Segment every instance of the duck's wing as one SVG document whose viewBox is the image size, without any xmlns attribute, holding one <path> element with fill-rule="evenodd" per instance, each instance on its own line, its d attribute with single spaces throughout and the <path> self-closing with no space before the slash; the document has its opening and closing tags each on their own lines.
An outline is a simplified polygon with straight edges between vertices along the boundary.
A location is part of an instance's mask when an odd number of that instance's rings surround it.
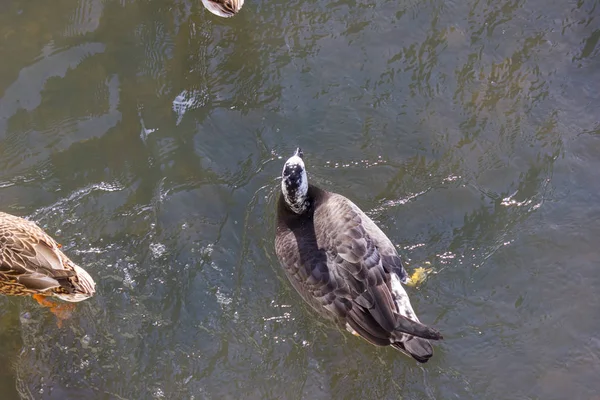
<svg viewBox="0 0 600 400">
<path fill-rule="evenodd" d="M 382 265 L 386 273 L 395 272 L 398 276 L 402 283 L 406 284 L 409 278 L 408 274 L 404 267 L 400 257 L 398 254 L 394 245 L 384 232 L 357 206 L 349 200 L 344 198 L 349 204 L 348 206 L 357 214 L 360 215 L 361 223 L 366 233 L 372 240 L 381 256 Z"/>
<path fill-rule="evenodd" d="M 382 254 L 378 246 L 377 237 L 370 236 L 374 224 L 359 208 L 346 198 L 340 195 L 333 195 L 315 211 L 315 234 L 321 248 L 327 249 L 327 262 L 329 274 L 329 284 L 336 288 L 330 298 L 331 304 L 326 306 L 330 311 L 346 315 L 346 321 L 353 329 L 370 341 L 391 343 L 389 339 L 395 331 L 429 339 L 441 339 L 441 334 L 436 330 L 397 313 L 396 305 L 391 290 L 390 275 L 386 268 L 392 268 L 393 257 L 400 258 L 395 254 Z"/>
<path fill-rule="evenodd" d="M 67 268 L 60 256 L 57 243 L 34 223 L 20 218 L 5 214 L 0 217 L 0 272 L 5 278 L 16 282 L 32 290 L 44 291 L 61 285 L 59 281 L 76 275 L 73 269 Z"/>
</svg>

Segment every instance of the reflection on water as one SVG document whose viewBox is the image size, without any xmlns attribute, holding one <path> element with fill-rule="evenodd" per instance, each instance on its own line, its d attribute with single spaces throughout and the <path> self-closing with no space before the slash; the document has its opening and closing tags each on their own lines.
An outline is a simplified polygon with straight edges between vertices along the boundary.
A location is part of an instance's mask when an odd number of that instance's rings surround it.
<svg viewBox="0 0 600 400">
<path fill-rule="evenodd" d="M 0 358 L 7 367 L 0 374 L 2 398 L 68 399 L 357 398 L 459 399 L 590 398 L 598 392 L 600 338 L 596 315 L 600 306 L 597 247 L 600 188 L 597 177 L 600 129 L 599 110 L 600 7 L 596 1 L 398 2 L 248 1 L 239 15 L 227 20 L 210 15 L 199 2 L 163 0 L 150 1 L 63 0 L 51 2 L 16 0 L 0 6 L 0 209 L 34 220 L 63 243 L 66 252 L 89 271 L 98 284 L 96 297 L 80 305 L 60 330 L 51 314 L 28 299 L 0 298 Z M 303 147 L 312 180 L 351 198 L 370 214 L 397 244 L 410 269 L 427 264 L 436 272 L 409 294 L 422 320 L 441 328 L 446 338 L 428 364 L 420 366 L 390 349 L 378 349 L 324 323 L 305 307 L 279 270 L 273 247 L 274 204 L 282 160 L 297 144 Z"/>
</svg>

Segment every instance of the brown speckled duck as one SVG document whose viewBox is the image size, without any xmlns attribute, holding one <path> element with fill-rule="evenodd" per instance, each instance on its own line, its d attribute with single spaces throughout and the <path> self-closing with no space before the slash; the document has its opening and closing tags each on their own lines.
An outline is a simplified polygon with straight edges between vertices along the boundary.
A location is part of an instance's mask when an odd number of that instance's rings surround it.
<svg viewBox="0 0 600 400">
<path fill-rule="evenodd" d="M 54 310 L 58 307 L 45 298 L 52 296 L 68 302 L 78 302 L 93 296 L 95 292 L 95 283 L 89 274 L 83 269 L 74 263 L 60 250 L 61 245 L 46 233 L 35 223 L 0 211 L 0 294 L 15 296 L 31 296 L 41 304 L 45 306 L 50 306 L 52 311 L 60 317 Z"/>
</svg>

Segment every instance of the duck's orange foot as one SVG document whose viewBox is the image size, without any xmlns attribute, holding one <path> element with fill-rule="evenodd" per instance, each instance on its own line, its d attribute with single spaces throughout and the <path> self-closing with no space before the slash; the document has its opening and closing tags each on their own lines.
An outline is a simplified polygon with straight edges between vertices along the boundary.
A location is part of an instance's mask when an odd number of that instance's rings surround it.
<svg viewBox="0 0 600 400">
<path fill-rule="evenodd" d="M 52 307 L 56 305 L 53 301 L 49 300 L 46 296 L 39 294 L 35 294 L 32 296 L 41 306 L 46 307 Z"/>
<path fill-rule="evenodd" d="M 69 319 L 72 315 L 74 309 L 75 309 L 76 305 L 72 303 L 61 303 L 54 306 L 50 308 L 50 311 L 56 316 L 57 320 L 57 324 L 58 328 L 62 328 L 63 321 Z"/>
<path fill-rule="evenodd" d="M 51 312 L 56 316 L 57 320 L 57 327 L 61 329 L 63 321 L 71 317 L 72 313 L 75 308 L 75 304 L 71 303 L 58 303 L 50 300 L 45 296 L 40 294 L 36 294 L 32 296 L 40 305 L 44 307 L 48 307 L 50 312 Z"/>
</svg>

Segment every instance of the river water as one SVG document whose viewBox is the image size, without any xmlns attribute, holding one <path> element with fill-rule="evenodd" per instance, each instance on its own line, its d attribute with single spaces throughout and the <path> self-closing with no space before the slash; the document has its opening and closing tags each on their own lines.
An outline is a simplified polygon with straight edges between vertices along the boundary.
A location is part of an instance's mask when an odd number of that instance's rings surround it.
<svg viewBox="0 0 600 400">
<path fill-rule="evenodd" d="M 6 0 L 0 6 L 0 209 L 35 221 L 62 243 L 66 253 L 97 279 L 98 295 L 80 304 L 60 329 L 53 315 L 30 299 L 0 297 L 0 391 L 2 399 L 568 399 L 600 399 L 600 4 L 599 0 L 393 1 L 248 0 L 238 16 L 225 20 L 208 13 L 199 1 L 173 0 Z M 425 282 L 408 291 L 421 320 L 440 329 L 446 337 L 429 363 L 421 365 L 389 348 L 374 347 L 318 319 L 287 283 L 273 251 L 275 202 L 282 163 L 298 145 L 302 147 L 311 181 L 348 197 L 375 219 L 398 247 L 410 274 L 419 266 L 434 269 Z"/>
</svg>

